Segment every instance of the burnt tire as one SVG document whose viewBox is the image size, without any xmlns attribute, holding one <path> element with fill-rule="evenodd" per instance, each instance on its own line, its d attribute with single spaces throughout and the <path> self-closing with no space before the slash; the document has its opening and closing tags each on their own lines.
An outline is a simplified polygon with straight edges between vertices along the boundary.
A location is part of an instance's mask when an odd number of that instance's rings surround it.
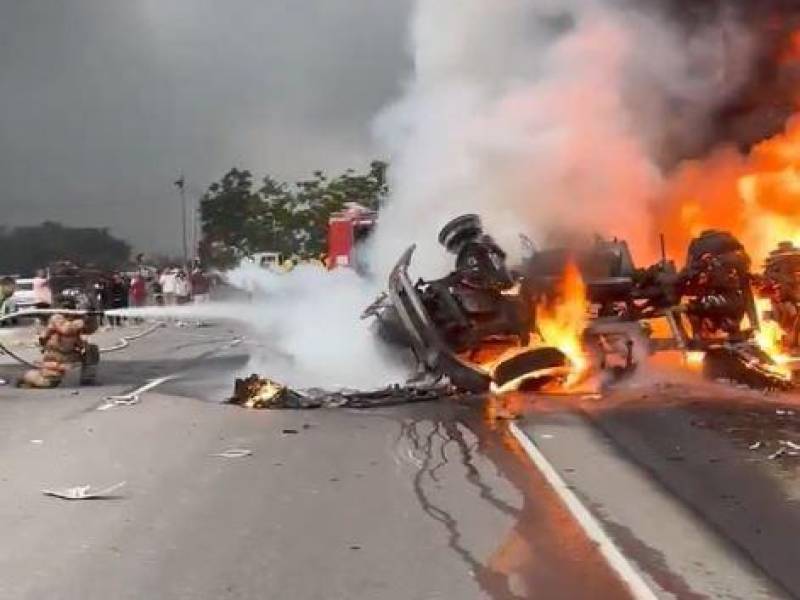
<svg viewBox="0 0 800 600">
<path fill-rule="evenodd" d="M 553 372 L 569 367 L 569 361 L 565 354 L 554 347 L 542 347 L 521 352 L 497 365 L 493 373 L 493 380 L 495 384 L 501 387 L 513 381 L 524 377 L 528 378 L 526 389 L 536 389 L 551 381 L 557 376 Z"/>
<path fill-rule="evenodd" d="M 438 237 L 439 243 L 452 253 L 457 253 L 459 248 L 464 242 L 476 239 L 483 232 L 481 221 L 479 216 L 474 214 L 466 214 L 453 219 L 444 226 L 441 230 Z"/>
</svg>

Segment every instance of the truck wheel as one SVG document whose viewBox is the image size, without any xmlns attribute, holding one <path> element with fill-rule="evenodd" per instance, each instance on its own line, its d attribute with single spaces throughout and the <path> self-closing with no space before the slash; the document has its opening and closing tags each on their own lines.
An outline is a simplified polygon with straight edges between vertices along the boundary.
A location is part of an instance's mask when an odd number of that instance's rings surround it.
<svg viewBox="0 0 800 600">
<path fill-rule="evenodd" d="M 517 387 L 531 391 L 539 389 L 548 383 L 565 378 L 569 373 L 569 362 L 566 356 L 561 351 L 554 347 L 541 347 L 523 351 L 502 362 L 496 366 L 493 372 L 493 381 L 500 388 L 519 383 Z"/>
</svg>

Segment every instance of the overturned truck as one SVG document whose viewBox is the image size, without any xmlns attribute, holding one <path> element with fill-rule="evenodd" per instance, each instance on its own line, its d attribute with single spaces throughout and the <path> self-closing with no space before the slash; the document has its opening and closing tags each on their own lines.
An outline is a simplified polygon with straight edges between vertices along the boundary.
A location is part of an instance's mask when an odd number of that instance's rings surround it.
<svg viewBox="0 0 800 600">
<path fill-rule="evenodd" d="M 440 377 L 448 377 L 455 386 L 474 392 L 488 391 L 493 384 L 504 383 L 521 369 L 534 378 L 544 369 L 551 375 L 568 367 L 565 356 L 553 348 L 515 355 L 511 363 L 500 365 L 492 372 L 469 360 L 469 356 L 489 340 L 502 340 L 521 348 L 527 347 L 535 326 L 531 299 L 523 279 L 507 268 L 505 252 L 483 230 L 479 216 L 465 215 L 452 220 L 440 231 L 439 240 L 449 252 L 455 255 L 455 270 L 444 277 L 430 281 L 420 280 L 413 282 L 409 274 L 409 266 L 415 249 L 413 245 L 406 250 L 390 273 L 387 288 L 364 312 L 364 318 L 375 318 L 380 338 L 390 343 L 410 348 L 417 360 L 421 376 L 428 374 Z"/>
<path fill-rule="evenodd" d="M 709 377 L 737 379 L 757 387 L 786 388 L 790 382 L 753 340 L 759 321 L 751 285 L 750 260 L 741 244 L 727 232 L 708 230 L 691 242 L 685 266 L 679 270 L 665 257 L 648 268 L 637 268 L 625 241 L 600 239 L 581 249 L 555 248 L 532 252 L 520 265 L 509 267 L 504 250 L 484 231 L 478 215 L 463 215 L 449 222 L 439 234 L 439 241 L 455 258 L 455 269 L 441 279 L 413 281 L 408 271 L 416 246 L 408 247 L 390 273 L 386 289 L 364 312 L 363 317 L 372 319 L 382 340 L 411 349 L 416 358 L 420 377 L 448 378 L 454 386 L 473 392 L 520 387 L 531 389 L 565 381 L 575 366 L 565 354 L 542 336 L 538 328 L 537 311 L 554 297 L 568 264 L 575 264 L 584 280 L 588 320 L 582 332 L 582 346 L 594 369 L 611 378 L 618 378 L 635 370 L 639 357 L 663 350 L 704 352 L 704 368 Z M 502 349 L 492 361 L 478 359 L 491 346 Z M 656 335 L 653 322 L 665 322 L 667 335 Z"/>
</svg>

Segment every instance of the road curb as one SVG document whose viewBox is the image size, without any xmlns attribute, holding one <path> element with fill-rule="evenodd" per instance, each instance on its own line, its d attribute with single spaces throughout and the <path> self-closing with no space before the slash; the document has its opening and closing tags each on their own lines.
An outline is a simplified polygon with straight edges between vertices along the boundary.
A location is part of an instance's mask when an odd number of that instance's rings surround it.
<svg viewBox="0 0 800 600">
<path fill-rule="evenodd" d="M 635 600 L 657 600 L 658 598 L 639 572 L 624 555 L 598 521 L 573 492 L 527 434 L 520 429 L 516 423 L 510 423 L 509 430 L 558 496 L 589 538 L 596 543 L 601 554 L 613 570 L 628 587 Z"/>
</svg>

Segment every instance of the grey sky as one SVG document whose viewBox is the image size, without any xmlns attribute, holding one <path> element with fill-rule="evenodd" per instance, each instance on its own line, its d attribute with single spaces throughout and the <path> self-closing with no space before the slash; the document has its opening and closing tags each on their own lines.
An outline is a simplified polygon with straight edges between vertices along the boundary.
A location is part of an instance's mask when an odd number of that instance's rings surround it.
<svg viewBox="0 0 800 600">
<path fill-rule="evenodd" d="M 318 168 L 334 170 L 365 165 L 375 154 L 369 128 L 375 112 L 398 95 L 410 69 L 405 44 L 410 0 L 0 0 L 0 224 L 36 223 L 48 219 L 79 225 L 106 226 L 144 250 L 176 251 L 180 248 L 180 211 L 172 183 L 183 169 L 191 196 L 198 196 L 209 182 L 234 165 L 292 180 Z"/>
</svg>

